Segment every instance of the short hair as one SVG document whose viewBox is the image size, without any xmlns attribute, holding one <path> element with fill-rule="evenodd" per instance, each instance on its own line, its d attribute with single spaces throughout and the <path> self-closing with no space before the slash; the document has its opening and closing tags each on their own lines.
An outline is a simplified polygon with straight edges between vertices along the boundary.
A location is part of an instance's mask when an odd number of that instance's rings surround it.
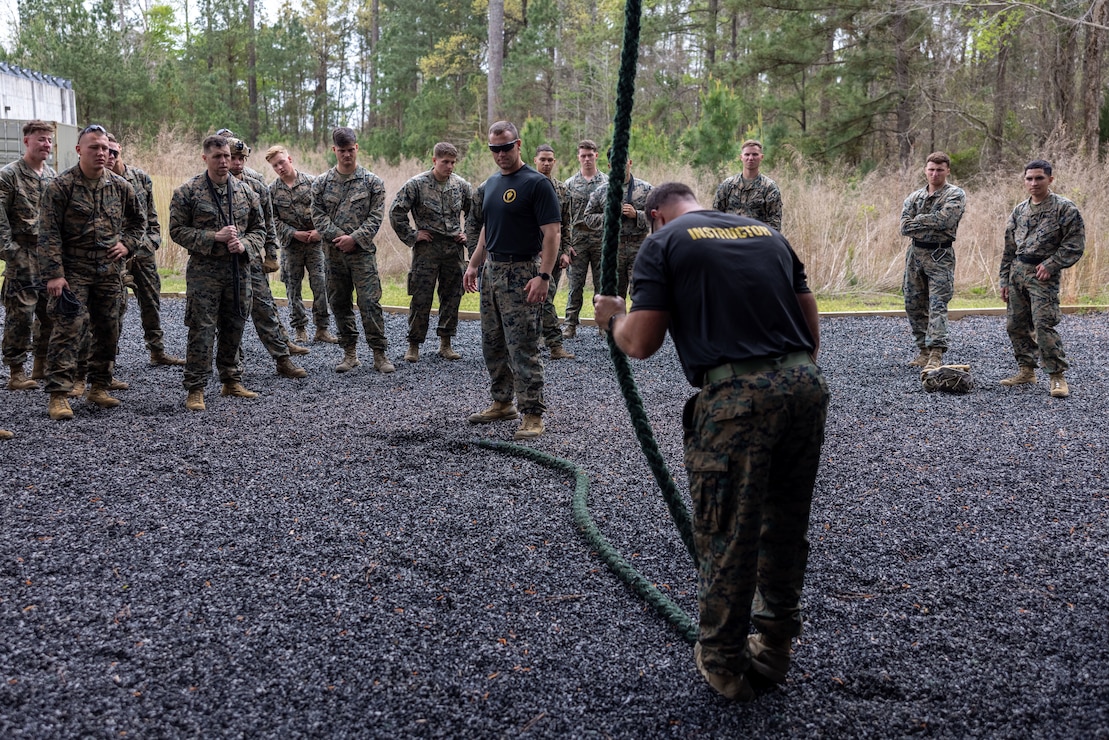
<svg viewBox="0 0 1109 740">
<path fill-rule="evenodd" d="M 926 161 L 928 163 L 942 164 L 950 168 L 951 164 L 951 159 L 944 151 L 936 151 L 929 155 Z"/>
<path fill-rule="evenodd" d="M 451 157 L 456 158 L 460 155 L 458 149 L 452 144 L 448 142 L 437 142 L 433 149 L 433 158 Z"/>
<path fill-rule="evenodd" d="M 536 149 L 536 155 L 542 152 L 549 152 L 554 154 L 553 147 L 549 144 L 540 144 Z"/>
<path fill-rule="evenodd" d="M 1052 176 L 1052 166 L 1050 162 L 1042 159 L 1036 159 L 1027 163 L 1024 168 L 1024 172 L 1033 169 L 1039 169 L 1043 170 L 1044 174 L 1048 176 Z"/>
<path fill-rule="evenodd" d="M 590 150 L 595 152 L 599 152 L 599 148 L 597 144 L 593 140 L 589 139 L 582 139 L 578 144 L 578 150 L 585 149 Z"/>
<path fill-rule="evenodd" d="M 741 145 L 741 152 L 745 149 L 751 146 L 759 147 L 761 153 L 763 149 L 763 146 L 761 142 L 757 140 L 753 139 L 746 139 Z"/>
<path fill-rule="evenodd" d="M 203 151 L 205 154 L 209 153 L 212 149 L 228 147 L 230 146 L 226 137 L 221 135 L 216 134 L 208 136 L 204 140 L 202 146 Z"/>
<path fill-rule="evenodd" d="M 116 137 L 111 133 L 107 133 L 106 136 L 109 142 L 114 143 L 119 143 Z"/>
<path fill-rule="evenodd" d="M 22 128 L 22 136 L 27 137 L 37 132 L 47 132 L 54 134 L 56 130 L 55 124 L 41 120 L 35 119 L 24 124 Z"/>
<path fill-rule="evenodd" d="M 288 157 L 288 150 L 282 145 L 273 145 L 265 153 L 264 157 L 267 162 L 271 162 L 273 158 L 280 154 L 286 154 Z"/>
<path fill-rule="evenodd" d="M 506 133 L 515 139 L 519 139 L 519 133 L 517 128 L 513 123 L 506 121 L 498 121 L 491 125 L 488 132 L 490 136 L 505 134 Z"/>
<path fill-rule="evenodd" d="M 334 146 L 339 147 L 348 147 L 357 144 L 357 138 L 355 133 L 351 127 L 335 127 L 332 132 L 332 138 Z"/>
<path fill-rule="evenodd" d="M 696 200 L 696 196 L 689 186 L 679 182 L 665 182 L 654 188 L 649 193 L 644 206 L 645 213 L 649 214 L 654 210 L 662 207 L 675 200 Z"/>
</svg>

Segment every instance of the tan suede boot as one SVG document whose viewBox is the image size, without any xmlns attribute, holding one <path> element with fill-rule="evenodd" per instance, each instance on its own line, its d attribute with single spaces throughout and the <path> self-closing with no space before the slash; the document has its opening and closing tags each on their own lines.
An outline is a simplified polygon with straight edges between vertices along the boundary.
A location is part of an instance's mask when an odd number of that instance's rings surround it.
<svg viewBox="0 0 1109 740">
<path fill-rule="evenodd" d="M 87 400 L 102 408 L 112 408 L 120 405 L 121 401 L 109 395 L 108 390 L 101 386 L 95 386 L 88 392 Z"/>
<path fill-rule="evenodd" d="M 452 348 L 452 342 L 451 337 L 440 337 L 440 347 L 438 351 L 438 355 L 447 360 L 457 360 L 461 359 L 461 355 Z"/>
<path fill-rule="evenodd" d="M 308 337 L 307 332 L 305 327 L 298 327 L 295 331 L 295 341 L 298 343 L 303 345 L 308 343 Z"/>
<path fill-rule="evenodd" d="M 9 366 L 10 372 L 10 378 L 8 382 L 8 390 L 30 390 L 38 388 L 38 383 L 34 380 L 26 376 L 22 364 L 14 364 Z"/>
<path fill-rule="evenodd" d="M 924 372 L 941 367 L 943 363 L 943 359 L 944 349 L 932 349 L 929 354 L 928 360 L 923 367 Z"/>
<path fill-rule="evenodd" d="M 389 360 L 384 350 L 373 349 L 374 361 L 373 366 L 376 371 L 385 374 L 395 372 L 395 367 Z"/>
<path fill-rule="evenodd" d="M 282 376 L 294 379 L 298 379 L 307 377 L 307 371 L 301 367 L 295 365 L 289 357 L 281 357 L 276 364 L 276 373 Z"/>
<path fill-rule="evenodd" d="M 50 399 L 48 407 L 49 419 L 56 420 L 72 419 L 74 415 L 69 403 L 66 392 L 54 392 L 50 394 Z"/>
<path fill-rule="evenodd" d="M 491 406 L 479 412 L 472 414 L 468 417 L 468 421 L 473 424 L 488 423 L 500 420 L 509 420 L 518 418 L 518 412 L 515 406 L 511 401 L 507 402 L 494 401 Z"/>
<path fill-rule="evenodd" d="M 113 376 L 110 381 L 107 390 L 128 390 L 130 387 L 129 383 L 119 380 Z"/>
<path fill-rule="evenodd" d="M 924 367 L 928 362 L 930 355 L 930 351 L 923 348 L 921 348 L 917 356 L 909 364 L 909 366 L 918 367 Z"/>
<path fill-rule="evenodd" d="M 193 411 L 205 411 L 206 408 L 204 398 L 204 393 L 202 389 L 195 389 L 189 391 L 185 405 L 186 409 Z"/>
<path fill-rule="evenodd" d="M 75 381 L 71 390 L 67 396 L 71 398 L 78 398 L 85 394 L 86 386 L 86 380 L 78 380 Z"/>
<path fill-rule="evenodd" d="M 7 430 L 0 429 L 0 440 L 9 440 L 13 438 L 14 434 Z"/>
<path fill-rule="evenodd" d="M 34 356 L 32 372 L 30 377 L 34 380 L 40 380 L 45 379 L 45 366 L 46 358 L 43 356 Z"/>
<path fill-rule="evenodd" d="M 154 365 L 175 366 L 182 366 L 186 364 L 185 359 L 168 354 L 163 350 L 152 350 L 150 353 L 150 363 Z"/>
<path fill-rule="evenodd" d="M 414 342 L 409 342 L 408 349 L 405 354 L 403 359 L 408 362 L 413 363 L 418 362 L 419 358 L 419 344 Z"/>
<path fill-rule="evenodd" d="M 345 373 L 350 371 L 361 364 L 357 356 L 357 349 L 353 347 L 344 350 L 344 359 L 334 368 L 336 373 Z"/>
<path fill-rule="evenodd" d="M 287 343 L 288 351 L 293 355 L 306 355 L 310 354 L 310 349 L 306 347 L 298 345 L 290 340 Z"/>
<path fill-rule="evenodd" d="M 561 342 L 550 347 L 550 360 L 571 359 L 575 359 L 576 355 L 568 351 L 563 346 Z"/>
<path fill-rule="evenodd" d="M 334 344 L 338 344 L 338 339 L 329 332 L 327 328 L 317 328 L 314 337 L 313 341 Z"/>
<path fill-rule="evenodd" d="M 1065 398 L 1069 396 L 1069 388 L 1062 372 L 1050 373 L 1050 396 L 1056 398 Z"/>
<path fill-rule="evenodd" d="M 249 399 L 257 398 L 258 394 L 245 388 L 240 382 L 234 381 L 221 384 L 221 396 L 228 396 Z"/>
<path fill-rule="evenodd" d="M 514 439 L 524 439 L 537 437 L 544 433 L 545 429 L 541 414 L 525 414 L 521 425 L 514 435 Z"/>
<path fill-rule="evenodd" d="M 1035 368 L 1030 366 L 1021 366 L 1017 374 L 1013 376 L 1001 380 L 999 385 L 1006 386 L 1012 386 L 1026 384 L 1036 383 Z"/>
</svg>

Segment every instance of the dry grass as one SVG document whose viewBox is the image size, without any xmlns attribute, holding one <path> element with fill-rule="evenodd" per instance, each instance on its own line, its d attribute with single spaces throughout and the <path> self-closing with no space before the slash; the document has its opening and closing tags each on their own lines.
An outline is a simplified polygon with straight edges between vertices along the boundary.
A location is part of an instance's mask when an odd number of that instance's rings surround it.
<svg viewBox="0 0 1109 740">
<path fill-rule="evenodd" d="M 766 172 L 781 186 L 785 208 L 783 230 L 807 267 L 810 284 L 818 294 L 888 294 L 900 291 L 906 241 L 899 233 L 899 218 L 904 197 L 924 184 L 922 168 L 908 172 L 875 172 L 861 178 L 810 171 L 796 161 L 787 172 Z M 1020 171 L 981 176 L 967 186 L 967 210 L 960 227 L 957 245 L 956 289 L 959 293 L 995 295 L 1005 224 L 1014 205 L 1024 197 Z M 1055 191 L 1077 202 L 1086 220 L 1087 242 L 1086 255 L 1075 267 L 1065 272 L 1062 289 L 1064 304 L 1098 297 L 1109 279 L 1109 260 L 1105 242 L 1109 218 L 1109 196 L 1104 167 L 1075 158 L 1057 158 Z M 203 169 L 198 146 L 184 144 L 184 139 L 166 133 L 149 149 L 128 147 L 129 161 L 149 171 L 155 183 L 155 197 L 165 232 L 159 266 L 182 271 L 187 257 L 168 237 L 168 210 L 173 188 Z M 716 180 L 685 165 L 637 170 L 636 175 L 654 183 L 675 179 L 691 183 L 703 204 L 711 204 Z M 401 277 L 409 266 L 409 251 L 384 224 L 377 240 L 379 268 L 384 276 Z M 385 181 L 388 204 L 407 178 L 429 166 L 413 159 L 396 165 L 364 158 L 362 162 Z M 305 172 L 319 173 L 328 168 L 326 152 L 293 149 L 294 160 Z M 248 163 L 271 180 L 274 174 L 262 156 L 270 142 L 261 143 Z M 573 170 L 566 164 L 559 175 L 567 177 Z"/>
</svg>

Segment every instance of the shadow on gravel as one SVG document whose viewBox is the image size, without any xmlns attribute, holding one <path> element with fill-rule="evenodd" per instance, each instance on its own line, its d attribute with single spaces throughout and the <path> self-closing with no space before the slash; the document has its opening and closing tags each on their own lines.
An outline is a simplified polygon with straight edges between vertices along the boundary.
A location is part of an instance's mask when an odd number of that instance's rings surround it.
<svg viewBox="0 0 1109 740">
<path fill-rule="evenodd" d="M 968 318 L 954 324 L 951 360 L 969 363 L 981 387 L 966 397 L 924 393 L 908 361 L 914 355 L 905 321 L 879 318 L 825 320 L 822 361 L 834 396 L 812 522 L 805 629 L 788 682 L 747 707 L 722 701 L 699 678 L 688 646 L 602 566 L 571 524 L 572 479 L 529 461 L 480 449 L 474 440 L 510 440 L 518 421 L 472 427 L 465 418 L 490 400 L 476 323 L 464 323 L 455 344 L 465 356 L 457 363 L 430 356 L 381 376 L 365 364 L 347 375 L 332 372 L 342 350 L 313 343 L 304 381 L 279 378 L 251 329 L 246 332 L 247 386 L 262 393 L 257 400 L 225 399 L 211 385 L 205 414 L 186 413 L 180 369 L 148 367 L 135 308 L 128 312 L 116 375 L 132 383 L 119 409 L 103 411 L 78 400 L 72 422 L 49 422 L 44 392 L 0 392 L 0 425 L 17 433 L 0 454 L 0 737 L 901 737 L 1109 737 L 1109 489 L 1105 482 L 1109 317 L 1067 316 L 1060 327 L 1072 363 L 1070 399 L 1050 400 L 1046 386 L 1001 389 L 995 383 L 1014 369 L 1001 317 Z M 528 445 L 574 463 L 590 475 L 590 511 L 605 536 L 643 575 L 695 617 L 695 574 L 638 450 L 600 336 L 587 331 L 568 345 L 579 359 L 548 363 L 546 434 Z M 689 391 L 668 346 L 657 359 L 633 364 L 664 454 L 684 489 L 679 415 Z M 167 299 L 163 312 L 169 351 L 184 350 L 183 302 Z M 405 318 L 386 317 L 393 356 L 405 348 Z"/>
</svg>

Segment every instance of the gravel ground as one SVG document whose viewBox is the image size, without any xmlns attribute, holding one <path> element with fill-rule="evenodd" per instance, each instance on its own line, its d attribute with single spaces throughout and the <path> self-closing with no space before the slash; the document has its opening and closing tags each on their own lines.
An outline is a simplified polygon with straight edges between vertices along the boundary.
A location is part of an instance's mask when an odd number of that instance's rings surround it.
<svg viewBox="0 0 1109 740">
<path fill-rule="evenodd" d="M 249 328 L 245 385 L 263 394 L 254 401 L 224 399 L 210 386 L 207 413 L 186 413 L 180 368 L 149 368 L 134 305 L 127 318 L 116 375 L 133 384 L 115 411 L 76 402 L 74 421 L 50 422 L 43 393 L 0 391 L 0 425 L 18 436 L 0 446 L 0 733 L 4 737 L 857 737 L 1109 737 L 1109 511 L 1104 424 L 1109 393 L 1109 316 L 1068 316 L 1060 327 L 1072 357 L 1071 399 L 1050 400 L 1045 384 L 1004 390 L 995 382 L 1015 369 L 1000 317 L 968 318 L 953 324 L 953 359 L 970 363 L 981 387 L 967 397 L 924 393 L 907 361 L 915 354 L 904 319 L 825 319 L 822 360 L 834 396 L 811 527 L 813 550 L 805 596 L 806 626 L 788 683 L 750 705 L 731 705 L 706 686 L 693 665 L 691 648 L 601 565 L 571 524 L 572 480 L 537 464 L 474 446 L 476 438 L 510 440 L 515 421 L 474 428 L 464 418 L 489 400 L 476 322 L 464 322 L 456 342 L 465 359 L 451 364 L 435 356 L 433 339 L 418 365 L 403 363 L 405 317 L 388 316 L 387 329 L 398 372 L 382 377 L 368 363 L 346 376 L 331 372 L 342 352 L 334 346 L 313 344 L 305 381 L 280 378 Z M 591 329 L 567 344 L 578 359 L 548 364 L 548 433 L 528 445 L 579 464 L 591 476 L 591 512 L 612 545 L 694 616 L 695 575 L 631 433 L 602 339 Z M 689 392 L 669 345 L 654 360 L 634 364 L 661 446 L 682 488 L 679 412 Z M 163 310 L 170 351 L 184 351 L 183 301 L 167 300 Z"/>
</svg>

